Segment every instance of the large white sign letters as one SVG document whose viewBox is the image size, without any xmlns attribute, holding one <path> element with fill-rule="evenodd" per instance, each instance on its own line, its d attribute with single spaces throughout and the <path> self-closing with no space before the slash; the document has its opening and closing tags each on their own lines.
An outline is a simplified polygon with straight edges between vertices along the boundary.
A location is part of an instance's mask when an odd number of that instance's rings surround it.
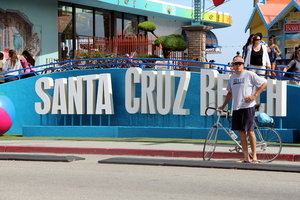
<svg viewBox="0 0 300 200">
<path fill-rule="evenodd" d="M 35 103 L 35 109 L 38 114 L 79 114 L 77 115 L 87 114 L 91 115 L 114 114 L 113 91 L 112 87 L 111 74 L 106 73 L 56 79 L 54 80 L 49 77 L 42 77 L 37 80 L 35 86 L 36 93 L 42 101 Z M 156 114 L 165 115 L 169 114 L 178 115 L 190 115 L 190 109 L 186 108 L 185 101 L 186 95 L 188 91 L 191 77 L 191 73 L 182 71 L 160 71 L 146 70 L 144 72 L 141 68 L 130 68 L 126 71 L 125 80 L 125 107 L 127 112 L 131 114 L 141 113 L 144 114 Z M 227 93 L 226 89 L 229 78 L 229 74 L 220 74 L 215 70 L 201 70 L 200 95 L 200 115 L 205 115 L 205 110 L 208 106 L 215 107 L 222 105 L 225 97 Z M 287 86 L 285 81 L 268 80 L 267 93 L 267 103 L 262 106 L 262 111 L 272 116 L 286 116 L 286 98 Z"/>
<path fill-rule="evenodd" d="M 201 72 L 200 103 L 201 101 L 200 110 L 200 114 L 205 116 L 205 111 L 208 106 L 213 107 L 217 107 L 222 105 L 227 92 L 226 90 L 229 78 L 229 75 L 225 74 L 220 74 L 215 70 L 202 70 Z M 259 111 L 265 112 L 271 116 L 286 116 L 286 112 L 287 84 L 285 81 L 280 81 L 272 80 L 268 79 L 267 86 L 267 104 L 263 103 L 261 107 L 263 108 Z M 207 114 L 213 114 L 212 112 Z"/>
<path fill-rule="evenodd" d="M 126 87 L 125 92 L 125 104 L 127 112 L 131 114 L 135 114 L 140 112 L 143 114 L 158 114 L 165 115 L 171 113 L 175 115 L 189 115 L 190 112 L 189 109 L 184 109 L 183 107 L 190 80 L 190 72 L 174 71 L 143 71 L 139 68 L 131 68 L 127 70 L 125 80 Z M 136 97 L 136 90 L 137 84 L 140 84 L 140 89 L 141 93 L 140 97 Z M 175 78 L 179 78 L 179 82 L 177 90 L 175 96 Z"/>
<path fill-rule="evenodd" d="M 47 113 L 56 114 L 114 114 L 113 99 L 111 78 L 111 74 L 99 74 L 97 75 L 90 75 L 82 76 L 57 79 L 55 81 L 49 77 L 44 77 L 37 80 L 35 86 L 36 91 L 37 95 L 41 98 L 42 102 L 35 103 L 35 109 L 38 114 L 49 114 Z M 53 97 L 49 94 L 49 90 L 53 90 Z M 98 81 L 97 88 L 96 85 L 96 81 Z"/>
</svg>

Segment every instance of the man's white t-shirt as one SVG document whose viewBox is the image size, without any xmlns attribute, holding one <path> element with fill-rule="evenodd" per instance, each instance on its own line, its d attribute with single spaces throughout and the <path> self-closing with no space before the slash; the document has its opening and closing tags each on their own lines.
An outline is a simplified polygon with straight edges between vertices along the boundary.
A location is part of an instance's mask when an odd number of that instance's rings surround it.
<svg viewBox="0 0 300 200">
<path fill-rule="evenodd" d="M 244 70 L 244 72 L 240 74 L 235 74 L 231 75 L 227 88 L 227 91 L 232 93 L 233 105 L 233 110 L 238 110 L 244 108 L 249 108 L 255 106 L 256 102 L 255 100 L 248 102 L 245 101 L 245 98 L 250 96 L 254 94 L 256 87 L 259 88 L 263 83 L 267 82 L 267 80 L 263 78 L 258 76 L 256 73 L 246 70 Z"/>
</svg>

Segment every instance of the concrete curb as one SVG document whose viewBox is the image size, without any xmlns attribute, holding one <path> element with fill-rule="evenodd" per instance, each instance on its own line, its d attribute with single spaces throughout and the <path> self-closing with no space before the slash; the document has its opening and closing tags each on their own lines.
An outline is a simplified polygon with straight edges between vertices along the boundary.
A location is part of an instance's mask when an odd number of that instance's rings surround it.
<svg viewBox="0 0 300 200">
<path fill-rule="evenodd" d="M 253 163 L 238 163 L 234 161 L 230 161 L 226 160 L 227 161 L 219 160 L 212 161 L 194 160 L 173 159 L 159 158 L 143 158 L 121 157 L 114 157 L 106 159 L 100 160 L 99 159 L 98 163 L 103 164 L 115 164 L 138 165 L 162 166 L 190 167 L 208 168 L 231 169 L 251 170 L 264 171 L 268 171 L 287 172 L 300 173 L 300 169 L 299 165 L 284 164 L 268 163 L 261 163 L 257 164 Z"/>
<path fill-rule="evenodd" d="M 39 153 L 47 153 L 70 154 L 85 154 L 120 155 L 124 155 L 147 156 L 152 156 L 173 157 L 202 158 L 202 151 L 177 150 L 169 150 L 137 149 L 129 149 L 107 148 L 93 148 L 71 147 L 48 147 L 26 146 L 0 146 L 0 152 L 21 152 L 26 153 L 24 152 Z M 214 158 L 219 159 L 242 158 L 242 153 L 227 152 L 215 152 Z M 300 161 L 300 154 L 282 154 L 275 160 L 296 161 Z"/>
</svg>

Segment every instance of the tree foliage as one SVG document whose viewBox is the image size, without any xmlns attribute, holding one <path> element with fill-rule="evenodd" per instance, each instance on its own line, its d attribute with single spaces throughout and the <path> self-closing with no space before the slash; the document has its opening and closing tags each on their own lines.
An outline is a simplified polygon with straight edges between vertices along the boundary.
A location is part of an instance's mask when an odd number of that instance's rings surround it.
<svg viewBox="0 0 300 200">
<path fill-rule="evenodd" d="M 143 22 L 139 24 L 138 23 L 138 28 L 148 32 L 154 32 L 156 29 L 156 24 L 152 22 L 146 21 L 144 22 Z"/>
<path fill-rule="evenodd" d="M 184 51 L 187 47 L 187 45 L 185 41 L 183 36 L 179 34 L 170 34 L 172 35 L 162 36 L 160 37 L 155 40 L 155 45 L 159 46 L 161 44 L 163 48 L 168 49 L 170 51 Z"/>
<path fill-rule="evenodd" d="M 155 45 L 158 46 L 162 46 L 163 53 L 165 58 L 169 57 L 170 52 L 173 51 L 184 51 L 187 47 L 187 45 L 185 41 L 183 36 L 180 34 L 173 34 L 165 36 L 158 37 L 154 32 L 156 29 L 156 24 L 155 24 L 152 22 L 146 21 L 141 23 L 137 26 L 141 29 L 145 31 L 150 32 L 157 38 L 155 41 Z"/>
</svg>

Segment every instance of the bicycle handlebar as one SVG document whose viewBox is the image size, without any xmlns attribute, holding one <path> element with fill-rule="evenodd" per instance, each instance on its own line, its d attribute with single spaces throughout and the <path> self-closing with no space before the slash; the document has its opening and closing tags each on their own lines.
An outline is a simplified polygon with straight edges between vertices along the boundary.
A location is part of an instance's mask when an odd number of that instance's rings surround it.
<svg viewBox="0 0 300 200">
<path fill-rule="evenodd" d="M 205 115 L 208 116 L 207 111 L 210 110 L 214 110 L 218 112 L 219 113 L 226 113 L 226 117 L 228 118 L 228 116 L 230 113 L 230 111 L 226 110 L 222 110 L 218 108 L 211 107 L 207 107 L 205 111 Z"/>
</svg>

